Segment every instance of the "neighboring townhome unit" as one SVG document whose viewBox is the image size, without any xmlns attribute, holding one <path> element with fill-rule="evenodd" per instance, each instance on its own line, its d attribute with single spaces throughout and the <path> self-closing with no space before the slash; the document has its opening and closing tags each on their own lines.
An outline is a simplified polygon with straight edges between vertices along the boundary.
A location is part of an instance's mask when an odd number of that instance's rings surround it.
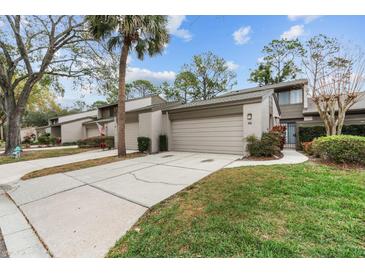
<svg viewBox="0 0 365 274">
<path fill-rule="evenodd" d="M 152 137 L 152 134 L 150 128 L 156 128 L 154 121 L 150 120 L 149 115 L 152 115 L 156 109 L 161 109 L 162 105 L 166 105 L 168 103 L 163 99 L 157 95 L 155 96 L 151 96 L 127 100 L 125 109 L 126 109 L 125 129 L 126 135 L 126 149 L 135 150 L 138 148 L 137 140 L 138 136 Z M 98 136 L 100 135 L 98 125 L 103 127 L 106 136 L 115 136 L 115 143 L 117 143 L 117 114 L 118 106 L 116 103 L 99 107 L 98 112 L 97 119 L 83 123 L 86 138 Z M 155 147 L 155 142 L 151 145 Z"/>
</svg>

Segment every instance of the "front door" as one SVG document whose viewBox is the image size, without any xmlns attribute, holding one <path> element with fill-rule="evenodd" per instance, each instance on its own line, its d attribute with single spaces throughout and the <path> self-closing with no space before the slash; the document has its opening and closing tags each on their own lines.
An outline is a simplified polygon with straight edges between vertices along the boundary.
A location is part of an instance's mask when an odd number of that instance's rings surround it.
<svg viewBox="0 0 365 274">
<path fill-rule="evenodd" d="M 296 148 L 296 123 L 294 122 L 287 122 L 289 123 L 284 123 L 282 124 L 286 126 L 286 142 L 285 147 L 288 148 Z"/>
</svg>

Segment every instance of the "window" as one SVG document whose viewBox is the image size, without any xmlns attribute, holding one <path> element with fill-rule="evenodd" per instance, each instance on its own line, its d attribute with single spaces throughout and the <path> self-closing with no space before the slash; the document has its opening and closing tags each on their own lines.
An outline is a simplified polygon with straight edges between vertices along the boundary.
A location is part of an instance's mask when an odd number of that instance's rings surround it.
<svg viewBox="0 0 365 274">
<path fill-rule="evenodd" d="M 289 96 L 290 92 L 288 91 L 284 91 L 286 92 L 280 92 L 279 95 L 279 101 L 280 105 L 282 105 L 289 104 L 290 100 L 289 102 Z"/>
<path fill-rule="evenodd" d="M 302 90 L 300 89 L 296 90 L 294 90 L 290 91 L 290 104 L 297 104 L 302 103 Z"/>
<path fill-rule="evenodd" d="M 293 90 L 289 91 L 279 92 L 279 104 L 281 105 L 294 104 L 298 104 L 302 103 L 302 90 L 300 89 L 296 90 Z"/>
</svg>

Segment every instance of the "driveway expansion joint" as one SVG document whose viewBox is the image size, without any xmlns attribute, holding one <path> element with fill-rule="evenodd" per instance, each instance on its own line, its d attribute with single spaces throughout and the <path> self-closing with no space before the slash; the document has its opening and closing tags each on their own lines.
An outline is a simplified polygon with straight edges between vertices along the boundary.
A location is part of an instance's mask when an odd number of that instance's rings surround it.
<svg viewBox="0 0 365 274">
<path fill-rule="evenodd" d="M 21 222 L 26 222 L 27 227 L 23 229 L 18 229 L 10 233 L 3 233 L 3 237 L 7 250 L 9 257 L 23 257 L 23 251 L 27 250 L 31 250 L 26 256 L 37 257 L 53 257 L 49 250 L 47 246 L 44 242 L 40 237 L 37 232 L 28 219 L 20 207 L 15 202 L 9 194 L 6 191 L 3 195 L 5 196 L 8 202 L 12 204 L 17 210 L 11 214 L 7 215 L 6 216 L 19 214 Z M 21 234 L 26 231 L 30 231 L 30 235 L 31 239 L 27 238 L 26 240 L 21 237 L 17 237 L 16 238 L 17 234 Z M 15 244 L 11 240 L 9 244 L 9 238 L 15 237 Z M 33 244 L 29 245 L 29 240 L 33 241 Z M 23 246 L 23 248 L 19 248 L 18 245 Z M 32 249 L 36 249 L 36 251 L 32 250 Z M 20 253 L 22 255 L 17 255 Z"/>
</svg>

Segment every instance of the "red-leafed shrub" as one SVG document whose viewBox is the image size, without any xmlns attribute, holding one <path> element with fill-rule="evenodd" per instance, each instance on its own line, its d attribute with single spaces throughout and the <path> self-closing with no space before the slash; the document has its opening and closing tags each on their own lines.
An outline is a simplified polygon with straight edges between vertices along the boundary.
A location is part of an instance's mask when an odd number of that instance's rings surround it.
<svg viewBox="0 0 365 274">
<path fill-rule="evenodd" d="M 275 125 L 277 126 L 273 126 L 273 128 L 269 131 L 272 132 L 278 132 L 280 135 L 280 148 L 282 151 L 286 142 L 286 126 L 282 125 Z"/>
</svg>

